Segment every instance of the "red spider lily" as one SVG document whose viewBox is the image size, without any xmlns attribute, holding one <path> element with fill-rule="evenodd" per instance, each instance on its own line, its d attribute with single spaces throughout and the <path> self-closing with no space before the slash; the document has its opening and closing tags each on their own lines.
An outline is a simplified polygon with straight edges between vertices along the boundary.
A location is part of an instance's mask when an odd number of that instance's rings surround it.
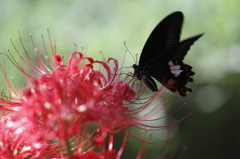
<svg viewBox="0 0 240 159">
<path fill-rule="evenodd" d="M 56 55 L 52 50 L 53 62 L 48 58 L 47 63 L 43 62 L 39 52 L 33 43 L 34 48 L 38 59 L 38 64 L 35 64 L 25 50 L 27 60 L 21 56 L 16 49 L 22 61 L 23 65 L 19 63 L 13 58 L 9 58 L 16 67 L 25 74 L 28 84 L 21 92 L 12 87 L 7 79 L 6 70 L 4 73 L 10 92 L 13 97 L 1 96 L 0 103 L 2 114 L 0 125 L 0 158 L 8 159 L 15 158 L 72 158 L 89 159 L 93 158 L 98 159 L 111 159 L 120 158 L 126 143 L 129 135 L 136 138 L 137 134 L 132 134 L 128 131 L 130 126 L 139 128 L 143 130 L 143 135 L 147 131 L 155 131 L 167 128 L 178 122 L 163 126 L 151 126 L 143 124 L 149 121 L 158 120 L 162 118 L 154 119 L 161 109 L 160 104 L 155 102 L 156 98 L 162 93 L 162 89 L 152 96 L 145 99 L 141 98 L 142 91 L 136 93 L 131 87 L 131 83 L 126 81 L 119 80 L 117 73 L 118 69 L 118 60 L 111 58 L 106 62 L 102 61 L 97 61 L 89 57 L 84 57 L 82 53 L 78 52 L 73 52 L 65 66 L 60 55 Z M 124 130 L 126 134 L 118 153 L 113 147 L 113 134 Z M 23 64 L 33 71 L 33 75 L 28 74 Z M 109 145 L 108 149 L 105 148 L 108 136 L 109 138 Z M 95 69 L 97 64 L 101 66 L 102 70 Z M 151 109 L 151 112 L 143 113 L 145 109 Z M 109 65 L 112 61 L 114 65 L 113 70 Z M 52 71 L 48 66 L 52 66 Z M 133 108 L 136 104 L 138 108 Z M 146 144 L 151 142 L 144 141 Z M 47 58 L 49 56 L 46 51 Z M 137 93 L 138 97 L 134 97 Z M 137 157 L 141 156 L 141 152 Z"/>
</svg>

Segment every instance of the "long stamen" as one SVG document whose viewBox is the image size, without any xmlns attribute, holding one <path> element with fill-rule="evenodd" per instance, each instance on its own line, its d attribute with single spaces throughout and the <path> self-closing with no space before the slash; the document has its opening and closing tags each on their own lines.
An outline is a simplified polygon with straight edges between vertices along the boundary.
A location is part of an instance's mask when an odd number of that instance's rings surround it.
<svg viewBox="0 0 240 159">
<path fill-rule="evenodd" d="M 46 53 L 45 57 L 52 68 L 54 68 L 52 61 L 50 60 L 48 52 L 46 48 L 45 42 L 43 36 L 43 34 L 41 34 L 42 43 L 45 51 L 45 55 Z"/>
<path fill-rule="evenodd" d="M 47 28 L 48 36 L 50 44 L 50 47 L 52 51 L 52 56 L 56 56 L 56 55 L 52 42 L 49 30 L 49 28 Z"/>
</svg>

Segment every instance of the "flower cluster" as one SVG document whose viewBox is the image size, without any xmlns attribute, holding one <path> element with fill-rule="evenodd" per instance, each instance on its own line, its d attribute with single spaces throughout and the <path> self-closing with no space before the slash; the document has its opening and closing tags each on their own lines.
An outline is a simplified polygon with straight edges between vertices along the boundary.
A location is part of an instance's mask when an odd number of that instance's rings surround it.
<svg viewBox="0 0 240 159">
<path fill-rule="evenodd" d="M 143 123 L 153 120 L 153 116 L 157 114 L 160 110 L 159 103 L 154 103 L 154 100 L 162 93 L 161 89 L 154 95 L 146 99 L 140 98 L 142 91 L 134 90 L 131 82 L 126 79 L 121 81 L 117 74 L 118 68 L 118 60 L 111 58 L 106 62 L 95 60 L 89 57 L 84 57 L 82 53 L 78 52 L 73 52 L 65 66 L 61 56 L 52 51 L 52 61 L 46 52 L 47 62 L 42 59 L 38 49 L 34 46 L 35 51 L 38 59 L 38 64 L 35 64 L 26 51 L 26 60 L 17 51 L 22 61 L 22 65 L 14 59 L 7 55 L 14 65 L 25 74 L 28 85 L 20 91 L 14 89 L 10 84 L 7 78 L 6 71 L 4 72 L 10 93 L 11 97 L 2 94 L 0 100 L 1 113 L 0 128 L 0 159 L 10 159 L 15 158 L 19 159 L 32 158 L 40 159 L 45 158 L 62 158 L 101 159 L 113 159 L 121 157 L 128 135 L 136 137 L 128 131 L 131 126 L 136 127 L 144 131 L 159 130 L 170 126 L 175 123 L 166 126 L 152 127 Z M 123 131 L 126 133 L 122 145 L 118 151 L 113 148 L 113 144 L 114 134 Z M 32 74 L 28 74 L 23 64 L 32 70 Z M 151 108 L 151 113 L 142 113 L 147 109 Z M 108 137 L 108 147 L 106 150 L 106 143 Z M 97 64 L 100 69 L 95 69 Z M 52 70 L 47 66 L 52 66 Z M 114 65 L 113 68 L 109 65 Z"/>
</svg>

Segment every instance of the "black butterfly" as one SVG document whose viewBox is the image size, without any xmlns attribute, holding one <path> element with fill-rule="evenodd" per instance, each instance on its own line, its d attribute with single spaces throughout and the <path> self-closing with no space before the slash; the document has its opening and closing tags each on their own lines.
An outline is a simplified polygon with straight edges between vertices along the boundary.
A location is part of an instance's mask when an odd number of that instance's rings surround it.
<svg viewBox="0 0 240 159">
<path fill-rule="evenodd" d="M 203 34 L 198 35 L 180 42 L 180 37 L 181 29 L 183 21 L 183 14 L 180 12 L 174 12 L 161 21 L 152 32 L 147 40 L 143 49 L 140 57 L 139 66 L 135 64 L 132 66 L 134 69 L 134 76 L 145 83 L 147 87 L 154 91 L 158 91 L 157 86 L 153 78 L 162 83 L 165 87 L 173 92 L 179 93 L 182 96 L 186 96 L 188 93 L 194 91 L 191 89 L 184 86 L 189 82 L 193 82 L 193 78 L 190 77 L 196 74 L 192 71 L 192 67 L 182 62 L 190 47 L 195 41 L 203 35 Z"/>
</svg>

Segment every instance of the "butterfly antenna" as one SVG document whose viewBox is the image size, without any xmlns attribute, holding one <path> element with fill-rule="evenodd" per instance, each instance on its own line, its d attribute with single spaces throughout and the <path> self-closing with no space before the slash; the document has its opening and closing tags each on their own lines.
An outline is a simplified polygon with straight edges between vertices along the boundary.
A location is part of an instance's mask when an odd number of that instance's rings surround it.
<svg viewBox="0 0 240 159">
<path fill-rule="evenodd" d="M 136 63 L 135 64 L 139 63 L 138 62 L 138 54 L 134 55 L 136 56 Z"/>
<path fill-rule="evenodd" d="M 135 62 L 136 63 L 137 62 L 132 54 L 128 48 L 126 44 L 126 41 L 124 41 L 124 46 L 125 46 L 127 50 L 130 54 Z"/>
</svg>

